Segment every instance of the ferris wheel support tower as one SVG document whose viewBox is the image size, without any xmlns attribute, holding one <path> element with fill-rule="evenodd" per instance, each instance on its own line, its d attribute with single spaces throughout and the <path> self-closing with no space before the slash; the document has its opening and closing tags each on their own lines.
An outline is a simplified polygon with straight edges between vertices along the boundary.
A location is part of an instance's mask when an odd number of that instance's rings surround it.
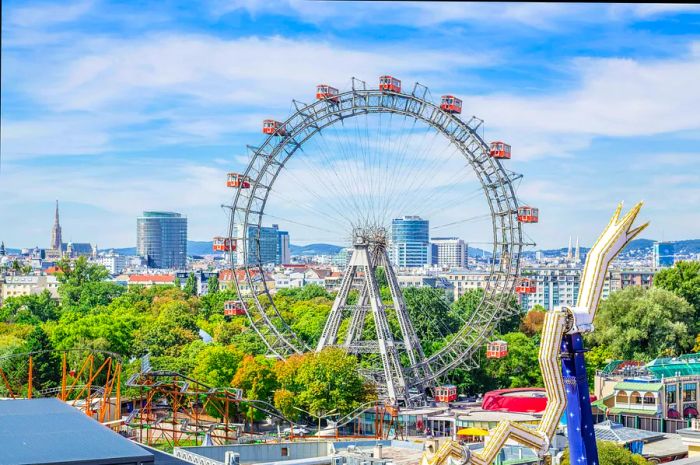
<svg viewBox="0 0 700 465">
<path fill-rule="evenodd" d="M 425 356 L 407 312 L 404 300 L 387 253 L 386 234 L 384 228 L 357 229 L 354 233 L 353 252 L 344 273 L 340 288 L 333 305 L 315 352 L 319 352 L 326 347 L 336 345 L 338 338 L 338 334 L 343 317 L 348 314 L 352 317 L 342 345 L 351 353 L 379 353 L 382 365 L 382 373 L 371 373 L 379 386 L 385 387 L 387 398 L 393 403 L 402 402 L 406 405 L 411 405 L 412 401 L 408 388 L 414 383 L 408 383 L 405 376 L 412 376 L 418 383 L 422 395 L 423 389 L 421 380 L 430 379 L 419 369 L 425 367 Z M 382 266 L 386 274 L 393 305 L 386 306 L 382 301 L 376 274 L 377 266 Z M 395 341 L 388 322 L 387 313 L 391 308 L 395 312 L 400 326 L 402 339 L 401 344 Z M 371 309 L 375 324 L 376 340 L 362 340 L 367 313 Z M 414 372 L 404 373 L 398 352 L 402 347 L 407 354 Z M 354 287 L 359 287 L 360 294 L 355 305 L 348 303 L 349 294 Z M 362 272 L 361 282 L 358 286 L 354 285 Z"/>
</svg>

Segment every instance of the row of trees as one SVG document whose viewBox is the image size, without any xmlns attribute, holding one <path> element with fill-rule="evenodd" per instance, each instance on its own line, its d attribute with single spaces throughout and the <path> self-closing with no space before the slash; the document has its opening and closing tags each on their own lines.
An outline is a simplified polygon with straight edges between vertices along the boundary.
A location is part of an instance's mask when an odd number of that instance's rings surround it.
<svg viewBox="0 0 700 465">
<path fill-rule="evenodd" d="M 372 362 L 368 359 L 359 360 L 335 351 L 323 354 L 294 357 L 285 362 L 274 363 L 265 357 L 265 347 L 244 317 L 223 318 L 223 307 L 226 300 L 238 298 L 232 290 L 220 288 L 215 278 L 210 282 L 208 295 L 196 296 L 195 282 L 188 279 L 183 289 L 176 285 L 129 289 L 107 281 L 105 268 L 80 260 L 60 263 L 60 305 L 46 293 L 7 299 L 0 308 L 0 356 L 31 351 L 38 347 L 61 349 L 87 348 L 117 353 L 127 360 L 149 353 L 154 368 L 175 370 L 192 376 L 212 386 L 237 386 L 245 389 L 247 397 L 269 400 L 289 415 L 298 409 L 323 412 L 331 404 L 342 412 L 368 398 L 370 389 L 357 374 L 357 365 Z M 614 358 L 647 360 L 664 355 L 676 355 L 700 348 L 700 263 L 679 263 L 675 267 L 657 273 L 653 289 L 630 288 L 614 293 L 601 305 L 596 322 L 596 330 L 589 338 L 588 362 L 595 370 Z M 542 382 L 537 362 L 537 354 L 545 309 L 537 308 L 524 315 L 515 311 L 497 327 L 497 337 L 509 343 L 509 356 L 499 360 L 487 360 L 482 352 L 480 366 L 472 371 L 456 370 L 445 380 L 458 384 L 462 393 L 477 393 L 501 387 L 539 386 Z M 449 302 L 442 291 L 429 288 L 410 288 L 403 291 L 408 311 L 427 355 L 440 349 L 475 312 L 482 297 L 481 290 L 470 291 L 455 302 Z M 319 338 L 334 297 L 322 287 L 314 285 L 296 289 L 279 290 L 274 302 L 294 331 L 312 348 Z M 34 369 L 42 372 L 34 379 L 49 388 L 55 385 L 59 365 L 49 357 Z M 0 363 L 15 385 L 23 384 L 21 363 L 4 358 Z M 395 315 L 389 315 L 390 325 L 398 337 L 400 331 Z M 213 342 L 204 343 L 201 330 L 212 336 Z M 381 294 L 388 303 L 390 295 L 384 286 Z M 126 371 L 136 371 L 139 363 L 134 361 Z M 70 362 L 76 364 L 80 354 L 71 354 Z M 370 320 L 366 332 L 375 331 Z M 518 303 L 514 299 L 510 304 L 515 310 Z"/>
</svg>

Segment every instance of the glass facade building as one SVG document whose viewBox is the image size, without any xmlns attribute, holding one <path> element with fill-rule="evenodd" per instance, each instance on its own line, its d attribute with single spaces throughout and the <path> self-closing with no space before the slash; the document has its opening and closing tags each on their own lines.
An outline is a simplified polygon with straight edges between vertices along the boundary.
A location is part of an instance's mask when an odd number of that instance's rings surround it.
<svg viewBox="0 0 700 465">
<path fill-rule="evenodd" d="M 417 216 L 406 216 L 392 220 L 391 237 L 391 246 L 392 258 L 395 265 L 401 268 L 408 267 L 421 267 L 429 263 L 430 257 L 429 228 L 429 220 L 424 220 Z"/>
<path fill-rule="evenodd" d="M 178 213 L 170 212 L 144 212 L 142 217 L 137 218 L 137 253 L 146 259 L 149 267 L 167 269 L 180 269 L 186 267 L 187 249 L 187 218 Z"/>
<path fill-rule="evenodd" d="M 278 246 L 277 251 L 276 264 L 289 264 L 291 261 L 290 244 L 289 233 L 285 231 L 278 230 Z M 277 225 L 273 225 L 273 227 L 277 227 Z"/>
<path fill-rule="evenodd" d="M 655 242 L 653 245 L 653 249 L 654 265 L 656 268 L 671 267 L 674 265 L 675 248 L 673 242 Z"/>
<path fill-rule="evenodd" d="M 252 265 L 257 264 L 268 265 L 272 264 L 276 265 L 288 262 L 289 258 L 289 234 L 285 231 L 280 231 L 278 225 L 273 225 L 269 227 L 264 226 L 259 228 L 254 225 L 249 225 L 246 232 L 247 264 Z M 236 264 L 241 265 L 246 261 L 244 255 L 243 250 L 237 250 L 235 255 L 236 259 Z M 237 225 L 236 230 L 236 237 L 243 237 L 242 229 L 244 225 Z"/>
</svg>

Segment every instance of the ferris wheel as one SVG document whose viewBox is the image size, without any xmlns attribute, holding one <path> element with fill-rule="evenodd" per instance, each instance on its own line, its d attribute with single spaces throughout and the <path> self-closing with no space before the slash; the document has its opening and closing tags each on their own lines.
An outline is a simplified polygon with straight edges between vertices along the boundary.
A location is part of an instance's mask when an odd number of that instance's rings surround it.
<svg viewBox="0 0 700 465">
<path fill-rule="evenodd" d="M 291 115 L 284 121 L 264 120 L 262 130 L 266 137 L 259 146 L 248 146 L 250 160 L 243 173 L 228 173 L 227 186 L 235 190 L 229 208 L 230 220 L 227 236 L 215 238 L 213 249 L 229 253 L 232 277 L 241 300 L 231 304 L 228 315 L 244 314 L 271 354 L 279 358 L 336 345 L 367 360 L 366 375 L 374 380 L 391 402 L 409 404 L 452 369 L 475 367 L 478 351 L 488 340 L 499 321 L 516 311 L 507 304 L 519 287 L 520 254 L 527 244 L 522 224 L 538 222 L 537 208 L 519 205 L 514 191 L 522 176 L 503 166 L 511 156 L 510 146 L 501 141 L 488 144 L 483 140 L 483 122 L 477 118 L 461 119 L 462 100 L 448 94 L 433 104 L 428 88 L 416 82 L 408 92 L 393 76 L 381 76 L 377 88 L 369 88 L 365 82 L 352 77 L 349 90 L 342 92 L 327 84 L 318 84 L 313 104 L 292 101 Z M 443 347 L 427 356 L 406 308 L 396 270 L 426 262 L 430 237 L 445 235 L 469 236 L 471 246 L 478 245 L 484 277 L 483 296 L 476 310 L 453 331 Z M 269 276 L 271 259 L 267 235 L 278 223 L 294 231 L 295 242 L 326 242 L 347 244 L 347 259 L 337 285 L 338 292 L 319 341 L 310 341 L 290 327 L 272 297 L 274 291 Z M 423 244 L 400 243 L 397 224 L 420 226 L 412 237 L 422 237 Z M 376 270 L 383 267 L 391 298 L 381 296 L 376 277 Z"/>
</svg>

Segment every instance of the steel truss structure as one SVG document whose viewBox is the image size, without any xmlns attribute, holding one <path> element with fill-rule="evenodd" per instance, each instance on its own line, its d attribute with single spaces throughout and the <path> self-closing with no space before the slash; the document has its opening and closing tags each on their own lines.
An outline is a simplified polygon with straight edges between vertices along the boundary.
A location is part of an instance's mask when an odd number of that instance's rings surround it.
<svg viewBox="0 0 700 465">
<path fill-rule="evenodd" d="M 343 345 L 350 353 L 378 353 L 381 357 L 383 373 L 370 373 L 381 393 L 394 405 L 399 399 L 406 403 L 410 403 L 408 386 L 421 384 L 430 375 L 420 370 L 425 370 L 425 356 L 412 324 L 408 316 L 404 300 L 387 253 L 386 233 L 383 229 L 355 231 L 352 257 L 344 273 L 340 288 L 315 351 L 336 344 L 339 330 L 344 315 L 351 314 L 351 319 Z M 387 319 L 386 308 L 382 301 L 376 278 L 376 270 L 379 265 L 385 270 L 393 305 L 399 324 L 403 341 L 400 347 L 395 341 Z M 361 341 L 367 313 L 371 310 L 375 323 L 376 341 Z M 349 294 L 356 277 L 362 275 L 359 297 L 355 305 L 348 305 Z M 405 374 L 401 364 L 399 354 L 399 347 L 404 349 L 415 372 Z M 411 376 L 416 382 L 406 382 Z"/>
<path fill-rule="evenodd" d="M 283 123 L 284 131 L 270 134 L 259 147 L 249 147 L 252 157 L 243 176 L 250 181 L 250 187 L 237 187 L 230 209 L 229 239 L 236 247 L 245 265 L 238 267 L 242 274 L 232 273 L 239 296 L 249 292 L 252 296 L 245 304 L 247 316 L 252 326 L 274 356 L 281 358 L 310 350 L 283 319 L 270 294 L 264 275 L 263 265 L 260 261 L 260 236 L 264 213 L 273 185 L 289 160 L 311 139 L 325 129 L 349 119 L 371 114 L 386 113 L 401 115 L 426 125 L 447 139 L 463 156 L 478 178 L 490 211 L 492 231 L 493 256 L 488 283 L 478 309 L 445 346 L 430 357 L 423 357 L 415 335 L 410 334 L 410 322 L 402 321 L 403 343 L 411 359 L 411 366 L 404 369 L 396 366 L 394 355 L 386 354 L 385 376 L 394 378 L 394 396 L 403 397 L 411 389 L 421 389 L 435 383 L 437 379 L 456 367 L 469 368 L 476 366 L 475 355 L 493 331 L 497 323 L 514 311 L 507 303 L 513 294 L 516 278 L 519 273 L 521 251 L 526 244 L 517 216 L 518 204 L 513 185 L 521 176 L 505 169 L 499 160 L 489 156 L 489 147 L 477 132 L 483 122 L 476 117 L 464 122 L 457 115 L 445 111 L 427 99 L 428 89 L 417 82 L 410 93 L 368 89 L 364 82 L 353 78 L 352 90 L 338 94 L 336 98 L 319 100 L 309 105 L 294 101 L 295 112 Z M 357 267 L 376 267 L 362 250 L 355 248 Z M 333 341 L 339 309 L 344 304 L 337 302 L 336 311 L 323 344 Z M 377 290 L 368 280 L 364 299 L 370 300 L 370 308 L 375 300 L 370 294 Z M 391 279 L 392 297 L 400 295 L 396 282 Z M 243 237 L 235 237 L 236 225 L 242 225 Z M 357 328 L 363 312 L 354 312 L 358 320 L 353 327 Z M 257 228 L 255 234 L 247 234 L 249 226 Z M 402 303 L 395 300 L 394 306 L 399 310 Z M 382 312 L 372 309 L 375 316 Z M 231 264 L 235 258 L 231 252 Z"/>
<path fill-rule="evenodd" d="M 122 359 L 119 355 L 111 352 L 89 349 L 70 349 L 66 350 L 40 351 L 28 353 L 11 354 L 0 358 L 0 362 L 13 359 L 27 359 L 27 371 L 26 384 L 13 387 L 11 381 L 0 365 L 0 382 L 6 391 L 6 395 L 13 399 L 19 396 L 25 396 L 30 399 L 36 397 L 56 397 L 102 422 L 108 421 L 120 415 Z M 45 353 L 61 353 L 61 373 L 60 386 L 38 389 L 34 380 L 34 358 Z M 69 366 L 68 353 L 86 352 L 88 354 L 73 369 Z M 97 353 L 104 357 L 103 361 L 96 360 Z"/>
<path fill-rule="evenodd" d="M 202 444 L 207 434 L 212 441 L 223 444 L 238 438 L 241 431 L 240 426 L 230 420 L 238 413 L 238 405 L 242 398 L 242 391 L 234 388 L 212 388 L 177 372 L 148 370 L 134 374 L 126 383 L 126 387 L 138 390 L 139 395 L 134 397 L 134 407 L 124 423 L 131 435 L 136 430 L 136 439 L 142 443 L 167 442 L 176 447 L 184 440 L 194 441 L 196 446 Z"/>
</svg>

